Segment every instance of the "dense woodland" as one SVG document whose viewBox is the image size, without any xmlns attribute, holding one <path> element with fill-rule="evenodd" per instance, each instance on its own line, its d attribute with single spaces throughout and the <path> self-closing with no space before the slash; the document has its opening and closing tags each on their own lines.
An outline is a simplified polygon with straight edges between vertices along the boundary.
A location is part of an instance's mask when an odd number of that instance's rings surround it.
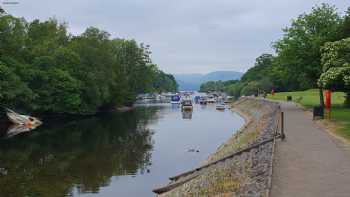
<svg viewBox="0 0 350 197">
<path fill-rule="evenodd" d="M 0 11 L 0 103 L 7 106 L 40 112 L 83 114 L 91 114 L 103 109 L 109 109 L 124 105 L 132 105 L 137 93 L 151 92 L 176 91 L 177 85 L 173 76 L 158 69 L 157 65 L 153 64 L 150 57 L 149 45 L 139 44 L 134 40 L 120 39 L 112 39 L 108 32 L 92 27 L 87 28 L 81 35 L 73 35 L 67 32 L 67 24 L 61 23 L 54 19 L 43 21 L 36 20 L 29 22 L 22 18 L 18 18 Z"/>
<path fill-rule="evenodd" d="M 269 54 L 263 54 L 258 57 L 254 66 L 247 71 L 239 82 L 235 83 L 228 83 L 224 88 L 227 92 L 236 97 L 243 95 L 253 95 L 259 93 L 270 93 L 273 88 L 276 91 L 291 91 L 304 90 L 312 88 L 318 88 L 322 91 L 323 88 L 347 92 L 348 94 L 346 103 L 350 104 L 350 7 L 345 14 L 340 14 L 335 7 L 327 4 L 323 4 L 313 8 L 311 12 L 302 14 L 292 21 L 291 25 L 283 29 L 284 34 L 282 38 L 272 44 L 275 50 L 275 55 Z M 324 101 L 320 93 L 320 100 Z M 205 86 L 211 83 L 207 83 Z"/>
<path fill-rule="evenodd" d="M 209 81 L 202 84 L 201 83 L 200 90 L 198 91 L 202 92 L 219 91 L 226 91 L 228 90 L 227 87 L 236 83 L 238 83 L 238 80 L 233 80 L 223 81 L 219 80 L 221 81 Z"/>
</svg>

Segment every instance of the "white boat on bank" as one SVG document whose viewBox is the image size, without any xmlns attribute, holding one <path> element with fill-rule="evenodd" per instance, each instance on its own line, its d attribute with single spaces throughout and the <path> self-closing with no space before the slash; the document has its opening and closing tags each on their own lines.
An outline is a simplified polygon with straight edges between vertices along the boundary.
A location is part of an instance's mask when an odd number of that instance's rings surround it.
<svg viewBox="0 0 350 197">
<path fill-rule="evenodd" d="M 42 124 L 42 122 L 38 119 L 34 117 L 26 115 L 19 114 L 10 109 L 6 108 L 6 114 L 9 120 L 14 124 L 28 127 L 30 129 L 34 128 Z"/>
</svg>

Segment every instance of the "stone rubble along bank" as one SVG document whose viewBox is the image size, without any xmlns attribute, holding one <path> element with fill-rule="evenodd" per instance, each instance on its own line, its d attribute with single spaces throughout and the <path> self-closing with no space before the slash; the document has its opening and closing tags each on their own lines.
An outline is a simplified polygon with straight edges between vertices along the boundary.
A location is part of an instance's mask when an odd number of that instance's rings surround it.
<svg viewBox="0 0 350 197">
<path fill-rule="evenodd" d="M 255 148 L 219 162 L 215 162 L 249 146 L 273 138 L 277 126 L 280 113 L 280 108 L 278 104 L 267 100 L 244 97 L 240 99 L 232 105 L 233 110 L 241 114 L 246 120 L 246 124 L 230 138 L 227 142 L 220 146 L 214 154 L 212 154 L 204 164 L 209 166 L 201 168 L 183 176 L 178 177 L 171 181 L 169 185 L 176 185 L 169 190 L 158 195 L 160 197 L 166 197 L 201 196 L 220 197 L 233 196 L 256 197 L 261 197 L 268 196 L 271 182 L 273 153 L 274 149 L 274 140 Z"/>
</svg>

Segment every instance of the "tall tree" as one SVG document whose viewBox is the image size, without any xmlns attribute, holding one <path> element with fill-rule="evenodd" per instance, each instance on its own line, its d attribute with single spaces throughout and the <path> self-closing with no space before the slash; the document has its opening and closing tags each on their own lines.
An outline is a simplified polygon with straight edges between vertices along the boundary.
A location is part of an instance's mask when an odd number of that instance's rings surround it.
<svg viewBox="0 0 350 197">
<path fill-rule="evenodd" d="M 345 91 L 347 94 L 345 104 L 350 107 L 350 37 L 339 41 L 327 43 L 325 45 L 322 49 L 322 59 L 323 71 L 324 71 L 319 80 L 319 85 L 324 88 L 335 90 Z"/>
<path fill-rule="evenodd" d="M 27 24 L 25 20 L 11 16 L 12 15 L 5 15 L 1 16 L 0 14 L 0 56 L 3 57 L 10 57 L 19 60 L 21 60 L 23 56 L 25 49 L 24 47 L 27 36 L 26 27 Z"/>
<path fill-rule="evenodd" d="M 138 93 L 158 91 L 175 91 L 177 85 L 173 76 L 160 71 L 157 66 L 151 62 L 149 45 L 138 44 L 135 40 L 111 39 L 108 32 L 92 27 L 87 28 L 83 34 L 74 36 L 68 33 L 66 23 L 59 23 L 55 18 L 44 21 L 35 20 L 29 23 L 22 19 L 5 14 L 0 16 L 0 103 L 2 103 L 40 112 L 45 112 L 91 114 L 101 110 L 114 108 L 123 105 L 131 105 L 135 100 Z"/>
<path fill-rule="evenodd" d="M 321 59 L 321 54 L 320 49 L 326 42 L 339 40 L 340 36 L 339 30 L 342 23 L 342 19 L 337 12 L 336 8 L 327 4 L 322 4 L 322 5 L 314 7 L 310 13 L 306 13 L 301 15 L 293 21 L 290 27 L 283 29 L 284 33 L 285 33 L 282 39 L 273 44 L 278 55 L 277 58 L 281 67 L 287 71 L 289 80 L 294 84 L 298 84 L 297 89 L 317 88 L 317 81 L 322 72 Z M 320 91 L 320 105 L 323 106 L 323 93 L 321 88 Z"/>
<path fill-rule="evenodd" d="M 255 81 L 260 80 L 264 78 L 269 77 L 272 69 L 272 65 L 275 57 L 271 54 L 263 54 L 256 58 L 256 61 L 254 67 L 251 68 L 243 75 L 241 80 L 244 82 L 251 81 Z"/>
<path fill-rule="evenodd" d="M 341 34 L 342 38 L 346 38 L 350 37 L 350 7 L 349 7 L 344 17 L 344 18 L 341 29 Z"/>
</svg>

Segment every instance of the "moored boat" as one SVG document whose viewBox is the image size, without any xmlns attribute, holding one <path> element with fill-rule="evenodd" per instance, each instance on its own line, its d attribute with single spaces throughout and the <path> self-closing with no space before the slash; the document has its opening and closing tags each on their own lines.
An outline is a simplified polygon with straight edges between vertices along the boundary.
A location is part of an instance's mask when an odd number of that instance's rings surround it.
<svg viewBox="0 0 350 197">
<path fill-rule="evenodd" d="M 216 109 L 221 111 L 224 110 L 226 109 L 224 108 L 226 108 L 224 104 L 218 104 L 216 107 Z"/>
<path fill-rule="evenodd" d="M 207 101 L 205 97 L 200 97 L 199 102 L 199 104 L 204 105 L 208 104 L 207 103 Z"/>
<path fill-rule="evenodd" d="M 192 110 L 193 108 L 192 100 L 190 99 L 186 99 L 182 100 L 182 109 L 185 110 Z"/>
<path fill-rule="evenodd" d="M 180 104 L 181 97 L 179 95 L 175 95 L 171 97 L 171 104 Z"/>
<path fill-rule="evenodd" d="M 207 103 L 216 103 L 216 99 L 212 96 L 208 96 L 207 100 L 206 98 Z"/>
<path fill-rule="evenodd" d="M 36 127 L 42 124 L 42 122 L 38 119 L 34 117 L 26 115 L 19 114 L 15 112 L 14 111 L 7 108 L 6 110 L 6 114 L 8 118 L 13 124 L 25 126 L 31 129 Z"/>
</svg>

